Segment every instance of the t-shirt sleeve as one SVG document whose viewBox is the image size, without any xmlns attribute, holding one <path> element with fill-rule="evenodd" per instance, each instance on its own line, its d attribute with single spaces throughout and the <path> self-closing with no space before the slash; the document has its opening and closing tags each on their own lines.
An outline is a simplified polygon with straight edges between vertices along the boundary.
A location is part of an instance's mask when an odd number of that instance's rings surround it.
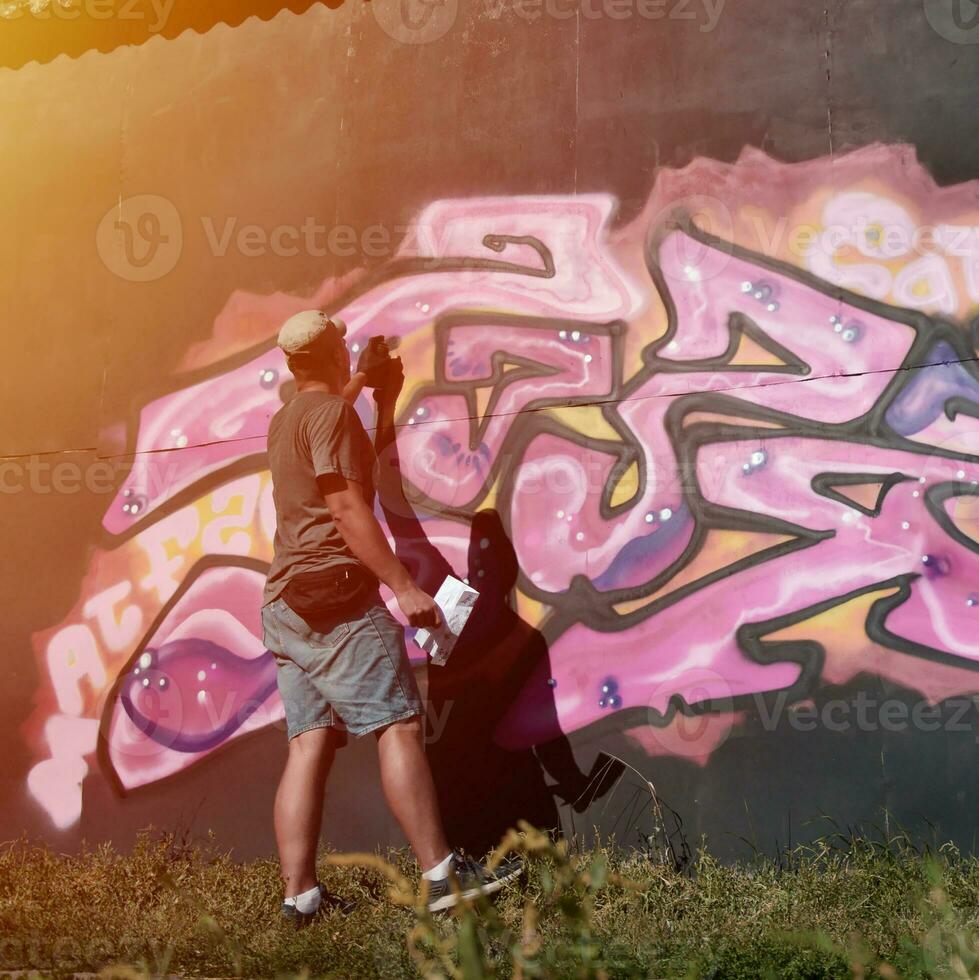
<svg viewBox="0 0 979 980">
<path fill-rule="evenodd" d="M 356 412 L 349 403 L 341 399 L 318 406 L 307 418 L 306 431 L 314 472 L 317 477 L 325 475 L 336 474 L 363 484 L 369 475 L 365 473 L 361 455 L 357 450 L 362 424 Z"/>
</svg>

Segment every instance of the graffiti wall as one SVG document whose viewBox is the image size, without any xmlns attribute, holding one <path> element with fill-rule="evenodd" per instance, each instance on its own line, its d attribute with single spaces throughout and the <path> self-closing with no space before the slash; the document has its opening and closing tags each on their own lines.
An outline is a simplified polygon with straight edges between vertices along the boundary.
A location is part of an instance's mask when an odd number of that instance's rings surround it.
<svg viewBox="0 0 979 980">
<path fill-rule="evenodd" d="M 979 308 L 979 179 L 939 182 L 904 133 L 880 133 L 863 144 L 791 153 L 745 143 L 646 170 L 642 199 L 623 200 L 618 162 L 583 189 L 558 179 L 534 187 L 471 174 L 463 194 L 450 169 L 400 206 L 405 219 L 351 230 L 352 252 L 343 256 L 326 225 L 319 250 L 287 202 L 291 180 L 319 189 L 340 214 L 343 185 L 328 172 L 345 123 L 301 160 L 304 127 L 263 121 L 283 151 L 216 160 L 205 137 L 192 164 L 184 155 L 230 100 L 269 106 L 233 84 L 307 34 L 336 50 L 365 31 L 364 11 L 311 11 L 7 74 L 11 95 L 24 77 L 82 81 L 86 92 L 168 66 L 199 80 L 194 121 L 150 125 L 181 77 L 115 93 L 122 117 L 75 141 L 90 155 L 123 134 L 124 192 L 77 223 L 107 282 L 81 293 L 82 321 L 99 309 L 110 319 L 94 329 L 98 391 L 65 385 L 65 407 L 97 405 L 72 526 L 59 493 L 10 492 L 20 515 L 60 512 L 60 533 L 10 581 L 8 602 L 31 587 L 29 639 L 6 654 L 30 680 L 18 686 L 19 721 L 4 734 L 24 763 L 4 785 L 23 798 L 11 827 L 54 839 L 127 839 L 143 823 L 225 832 L 244 851 L 269 848 L 263 815 L 285 739 L 272 655 L 263 646 L 258 608 L 275 525 L 264 443 L 270 418 L 294 390 L 273 335 L 288 315 L 315 305 L 345 318 L 354 355 L 373 333 L 394 337 L 408 377 L 398 409 L 397 467 L 405 498 L 378 502 L 378 515 L 399 555 L 432 592 L 449 571 L 481 590 L 480 604 L 450 665 L 436 669 L 408 642 L 427 696 L 429 750 L 453 834 L 478 848 L 519 817 L 577 832 L 596 826 L 633 844 L 662 833 L 680 851 L 702 831 L 721 854 L 746 823 L 762 848 L 818 832 L 815 817 L 943 824 L 960 838 L 969 832 L 967 770 L 975 762 L 979 681 L 979 378 L 973 318 Z M 335 823 L 324 835 L 344 846 L 397 838 L 385 817 L 357 822 L 379 799 L 358 789 L 371 772 L 370 746 L 354 746 L 337 776 Z M 28 418 L 8 457 L 6 487 L 19 487 L 30 461 L 73 449 L 71 424 L 32 435 Z M 317 86 L 300 87 L 298 67 L 284 83 L 300 117 Z M 245 246 L 237 221 L 249 208 L 269 219 L 254 232 Z M 648 779 L 671 815 L 665 828 L 642 793 Z M 137 163 L 159 152 L 154 186 Z M 217 262 L 226 270 L 216 285 L 197 286 Z M 362 397 L 357 410 L 371 428 L 372 401 Z M 44 311 L 43 291 L 17 309 Z M 53 330 L 68 357 L 68 325 Z M 647 136 L 659 125 L 650 100 Z M 100 173 L 100 191 L 121 180 Z"/>
</svg>

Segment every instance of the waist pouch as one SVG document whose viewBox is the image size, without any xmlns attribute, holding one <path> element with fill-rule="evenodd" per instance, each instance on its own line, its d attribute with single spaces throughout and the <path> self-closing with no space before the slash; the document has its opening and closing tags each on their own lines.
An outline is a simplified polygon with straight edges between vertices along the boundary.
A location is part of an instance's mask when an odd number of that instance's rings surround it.
<svg viewBox="0 0 979 980">
<path fill-rule="evenodd" d="M 355 607 L 369 597 L 380 586 L 377 578 L 362 566 L 349 564 L 323 570 L 299 573 L 288 581 L 281 592 L 281 596 L 290 608 L 304 619 L 335 616 Z"/>
</svg>

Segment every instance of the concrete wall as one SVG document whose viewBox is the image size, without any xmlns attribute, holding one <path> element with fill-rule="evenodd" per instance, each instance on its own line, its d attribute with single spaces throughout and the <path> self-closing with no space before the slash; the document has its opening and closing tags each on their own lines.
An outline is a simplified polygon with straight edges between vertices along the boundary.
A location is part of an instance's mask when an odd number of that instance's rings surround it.
<svg viewBox="0 0 979 980">
<path fill-rule="evenodd" d="M 317 305 L 346 318 L 356 343 L 376 332 L 396 336 L 409 375 L 399 410 L 402 471 L 418 520 L 384 518 L 403 556 L 432 589 L 449 568 L 482 590 L 481 607 L 449 667 L 428 669 L 410 642 L 428 693 L 431 753 L 455 840 L 479 848 L 519 817 L 581 833 L 596 825 L 631 844 L 661 838 L 640 774 L 656 785 L 675 852 L 704 835 L 723 858 L 751 843 L 765 850 L 827 830 L 820 813 L 843 823 L 876 821 L 973 844 L 979 645 L 979 378 L 972 318 L 979 303 L 979 139 L 973 125 L 979 30 L 971 0 L 601 3 L 375 0 L 294 12 L 0 72 L 8 145 L 3 156 L 6 365 L 2 419 L 5 640 L 1 722 L 4 838 L 23 832 L 70 847 L 82 838 L 127 844 L 143 825 L 206 832 L 245 855 L 271 850 L 270 806 L 285 741 L 270 655 L 262 647 L 257 604 L 274 531 L 263 435 L 290 386 L 271 337 L 289 313 Z M 330 790 L 324 835 L 341 848 L 399 840 L 380 800 L 372 744 L 343 751 Z"/>
</svg>

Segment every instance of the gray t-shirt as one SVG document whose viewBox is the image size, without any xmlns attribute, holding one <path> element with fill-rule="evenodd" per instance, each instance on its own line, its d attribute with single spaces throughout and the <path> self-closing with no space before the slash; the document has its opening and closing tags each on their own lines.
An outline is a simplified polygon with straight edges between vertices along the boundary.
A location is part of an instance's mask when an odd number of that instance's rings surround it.
<svg viewBox="0 0 979 980">
<path fill-rule="evenodd" d="M 374 506 L 373 470 L 377 460 L 372 444 L 354 408 L 341 396 L 321 391 L 298 392 L 271 420 L 268 437 L 268 460 L 271 473 L 277 525 L 274 540 L 274 556 L 265 585 L 263 602 L 267 604 L 276 598 L 290 579 L 300 572 L 317 571 L 338 565 L 358 563 L 336 527 L 316 478 L 324 475 L 337 474 L 362 484 L 368 505 Z"/>
</svg>

